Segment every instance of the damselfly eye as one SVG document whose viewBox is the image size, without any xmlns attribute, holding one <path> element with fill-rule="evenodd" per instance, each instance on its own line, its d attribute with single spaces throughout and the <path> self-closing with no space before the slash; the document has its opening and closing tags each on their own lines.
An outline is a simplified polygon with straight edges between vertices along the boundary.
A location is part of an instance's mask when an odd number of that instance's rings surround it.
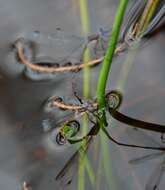
<svg viewBox="0 0 165 190">
<path fill-rule="evenodd" d="M 107 105 L 109 109 L 114 109 L 112 110 L 118 109 L 121 104 L 122 100 L 122 96 L 120 92 L 114 90 L 114 91 L 109 92 L 106 96 L 107 104 Z"/>
<path fill-rule="evenodd" d="M 56 135 L 56 141 L 58 145 L 65 145 L 67 141 L 66 137 L 60 132 Z"/>
<path fill-rule="evenodd" d="M 66 124 L 69 128 L 70 130 L 69 131 L 70 135 L 68 136 L 73 137 L 79 132 L 80 128 L 80 123 L 78 121 L 74 120 L 73 120 L 71 121 L 70 121 Z"/>
</svg>

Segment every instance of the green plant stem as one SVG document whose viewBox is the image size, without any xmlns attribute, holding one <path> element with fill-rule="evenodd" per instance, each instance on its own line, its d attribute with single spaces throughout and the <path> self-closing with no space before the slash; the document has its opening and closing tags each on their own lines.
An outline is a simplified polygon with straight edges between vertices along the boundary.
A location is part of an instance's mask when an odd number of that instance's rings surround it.
<svg viewBox="0 0 165 190">
<path fill-rule="evenodd" d="M 85 156 L 85 157 L 83 156 L 84 152 L 80 153 L 79 165 L 78 176 L 78 190 L 84 190 L 85 188 L 85 169 L 86 167 L 87 171 L 91 184 L 94 185 L 94 173 L 86 155 Z M 80 16 L 83 34 L 83 35 L 87 35 L 89 31 L 89 26 L 90 26 L 89 22 L 88 7 L 88 0 L 81 0 L 79 1 L 80 7 Z M 85 99 L 89 98 L 90 92 L 89 84 L 90 82 L 90 71 L 88 65 L 85 65 L 83 72 L 83 95 Z M 85 134 L 87 130 L 88 126 L 88 119 L 87 115 L 84 115 L 83 120 L 83 133 Z M 83 58 L 84 63 L 87 63 L 90 59 L 90 53 L 88 48 L 87 48 L 84 53 Z M 86 141 L 85 139 L 82 143 L 82 146 L 86 146 Z"/>
<path fill-rule="evenodd" d="M 111 36 L 109 40 L 108 48 L 103 61 L 103 65 L 100 73 L 99 78 L 97 89 L 97 100 L 99 105 L 99 109 L 101 110 L 105 108 L 105 90 L 108 77 L 109 72 L 113 57 L 116 47 L 119 35 L 121 25 L 124 15 L 128 2 L 128 0 L 120 0 L 120 1 L 115 18 L 114 24 L 113 25 L 112 32 Z M 105 121 L 104 122 L 105 124 Z"/>
<path fill-rule="evenodd" d="M 118 39 L 120 29 L 123 18 L 127 5 L 128 1 L 126 0 L 120 0 L 120 2 L 115 19 L 114 25 L 113 26 L 112 33 L 111 37 L 109 41 L 109 45 L 103 62 L 103 66 L 101 71 L 100 74 L 97 89 L 97 98 L 99 106 L 99 110 L 103 113 L 100 115 L 104 115 L 101 118 L 100 122 L 100 126 L 101 128 L 105 126 L 106 123 L 105 112 L 104 110 L 106 102 L 105 101 L 105 90 L 108 77 L 113 57 L 116 47 Z M 113 178 L 112 173 L 111 163 L 109 155 L 109 150 L 106 143 L 105 143 L 103 138 L 101 135 L 101 142 L 103 150 L 103 164 L 107 180 L 109 183 L 108 182 L 109 189 L 116 189 L 116 185 Z M 155 9 L 156 5 L 153 5 L 149 14 L 145 22 L 143 29 L 145 29 L 151 18 L 154 11 L 153 9 Z"/>
<path fill-rule="evenodd" d="M 99 111 L 101 112 L 100 125 L 101 128 L 106 126 L 106 118 L 104 109 L 105 107 L 106 102 L 105 101 L 105 90 L 108 77 L 110 68 L 112 63 L 113 56 L 115 51 L 119 35 L 121 25 L 124 15 L 128 2 L 128 0 L 120 0 L 120 4 L 119 4 L 115 18 L 114 24 L 113 25 L 111 37 L 110 37 L 107 51 L 104 58 L 103 65 L 101 70 L 97 87 L 97 91 L 96 93 L 97 99 L 99 106 Z M 113 178 L 112 173 L 111 161 L 109 155 L 109 149 L 107 145 L 107 143 L 105 143 L 103 133 L 101 136 L 101 143 L 103 151 L 103 165 L 106 177 L 108 184 L 109 189 L 116 189 L 116 186 Z"/>
<path fill-rule="evenodd" d="M 89 30 L 90 26 L 89 28 L 90 24 L 89 22 L 88 5 L 88 0 L 80 0 L 80 15 L 81 23 L 82 27 L 83 35 L 87 35 L 88 34 L 90 29 Z M 84 98 L 89 98 L 90 91 L 89 87 L 90 79 L 90 71 L 88 66 L 86 64 L 83 71 L 83 94 Z M 83 59 L 84 63 L 87 63 L 89 61 L 90 57 L 90 53 L 88 48 L 87 48 L 84 53 Z"/>
</svg>

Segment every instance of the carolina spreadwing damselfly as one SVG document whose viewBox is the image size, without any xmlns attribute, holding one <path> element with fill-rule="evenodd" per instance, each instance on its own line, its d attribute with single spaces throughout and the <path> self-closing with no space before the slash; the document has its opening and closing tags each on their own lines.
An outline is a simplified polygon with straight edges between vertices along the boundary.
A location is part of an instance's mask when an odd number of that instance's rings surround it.
<svg viewBox="0 0 165 190">
<path fill-rule="evenodd" d="M 87 143 L 85 147 L 80 146 L 79 150 L 74 153 L 74 154 L 65 165 L 64 167 L 59 173 L 56 178 L 56 180 L 62 180 L 62 182 L 65 177 L 69 180 L 65 180 L 65 185 L 69 185 L 71 183 L 75 169 L 78 167 L 78 161 L 80 157 L 80 152 L 86 153 L 92 140 L 98 133 L 100 129 L 99 122 L 99 115 L 97 102 L 96 100 L 84 103 L 81 99 L 81 104 L 68 104 L 64 102 L 61 98 L 57 97 L 51 97 L 47 102 L 45 108 L 50 111 L 56 109 L 68 110 L 72 111 L 74 116 L 64 121 L 61 128 L 58 133 L 56 139 L 58 144 L 64 144 L 67 142 L 71 144 L 76 144 L 74 143 L 81 142 L 85 138 Z M 165 126 L 152 123 L 146 122 L 129 117 L 119 112 L 118 110 L 122 100 L 122 96 L 119 92 L 114 90 L 107 93 L 106 96 L 107 106 L 106 110 L 113 118 L 118 120 L 123 123 L 127 124 L 130 127 L 135 127 L 144 129 L 150 131 L 161 132 L 165 133 Z M 75 137 L 78 132 L 79 126 L 77 119 L 75 118 L 80 117 L 85 114 L 87 114 L 89 119 L 93 126 L 86 135 L 82 137 L 76 138 Z M 112 137 L 104 127 L 103 131 L 109 139 L 111 141 L 118 145 L 128 147 L 156 150 L 165 151 L 165 147 L 159 145 L 155 146 L 148 145 L 146 146 L 133 144 L 129 144 L 121 142 L 119 142 Z M 68 178 L 68 174 L 71 176 Z"/>
<path fill-rule="evenodd" d="M 94 136 L 96 136 L 100 129 L 98 123 L 99 119 L 99 115 L 97 107 L 97 102 L 83 105 L 70 105 L 66 104 L 62 101 L 56 99 L 52 105 L 57 108 L 69 110 L 73 112 L 74 118 L 64 121 L 64 124 L 58 134 L 56 140 L 61 144 L 65 143 L 67 140 L 70 144 L 79 142 L 86 138 L 87 144 L 85 148 L 81 146 L 79 150 L 74 154 L 61 171 L 55 179 L 60 180 L 67 175 L 68 175 L 68 171 L 72 170 L 72 166 L 75 165 L 77 166 L 81 151 L 86 153 L 91 141 Z M 24 39 L 20 39 L 15 42 L 16 53 L 16 57 L 18 62 L 25 65 L 25 73 L 29 78 L 37 80 L 51 78 L 53 78 L 55 73 L 62 73 L 66 72 L 71 71 L 75 72 L 81 70 L 84 66 L 79 58 L 79 65 L 74 65 L 69 61 L 65 58 L 69 57 L 74 52 L 74 48 L 70 55 L 67 51 L 67 55 L 56 61 L 50 61 L 45 58 L 38 61 L 36 58 L 33 61 L 33 56 L 29 58 L 28 56 L 29 48 L 29 44 L 28 40 Z M 109 104 L 108 111 L 111 115 L 115 119 L 127 124 L 131 127 L 135 127 L 164 133 L 165 131 L 165 126 L 146 122 L 131 118 L 121 113 L 117 110 L 118 104 L 116 108 L 113 107 L 116 94 L 111 92 L 110 95 L 112 99 Z M 143 1 L 137 1 L 137 3 L 132 7 L 132 11 L 126 24 L 126 28 L 120 41 L 121 43 L 116 50 L 116 53 L 123 51 L 129 44 L 130 41 L 134 40 L 134 27 L 140 16 L 144 8 L 145 4 Z M 87 114 L 93 126 L 86 136 L 84 136 L 78 139 L 74 139 L 74 138 L 78 131 L 74 126 L 77 121 L 73 119 L 77 116 L 82 116 L 83 114 Z M 144 37 L 151 34 L 161 26 L 164 25 L 164 12 L 165 14 L 164 3 L 148 26 L 142 37 Z M 119 145 L 123 146 L 140 148 L 157 150 L 164 151 L 165 149 L 164 147 L 154 147 L 148 146 L 130 145 L 125 143 L 121 143 L 112 138 L 106 129 L 104 129 L 104 132 L 110 140 Z M 81 50 L 82 55 L 89 42 L 96 41 L 100 38 L 96 35 L 91 38 L 88 39 L 92 39 L 84 43 L 81 42 L 79 46 Z M 88 63 L 89 66 L 93 66 L 103 61 L 103 56 Z M 69 185 L 71 182 L 73 177 L 73 173 L 70 178 L 66 181 L 66 185 Z M 70 38 L 64 38 L 62 42 Z M 32 70 L 36 74 L 32 75 Z M 45 78 L 45 73 L 49 74 Z M 59 65 L 60 62 L 65 65 Z M 40 74 L 44 73 L 44 77 Z M 63 39 L 58 39 L 59 42 Z M 36 73 L 41 73 L 37 76 Z M 159 181 L 160 177 L 156 179 Z M 73 40 L 77 38 L 73 38 Z M 163 165 L 164 163 L 160 164 Z"/>
</svg>

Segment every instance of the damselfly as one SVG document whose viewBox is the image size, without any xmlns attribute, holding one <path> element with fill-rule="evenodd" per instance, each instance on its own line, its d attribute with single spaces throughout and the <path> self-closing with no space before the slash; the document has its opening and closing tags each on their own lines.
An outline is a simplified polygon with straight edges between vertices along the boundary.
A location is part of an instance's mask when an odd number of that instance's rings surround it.
<svg viewBox="0 0 165 190">
<path fill-rule="evenodd" d="M 80 151 L 86 153 L 90 143 L 93 137 L 97 135 L 100 129 L 99 120 L 100 117 L 98 107 L 97 100 L 92 101 L 84 103 L 81 99 L 80 102 L 82 104 L 68 104 L 64 102 L 61 98 L 57 97 L 53 97 L 48 100 L 45 106 L 47 110 L 51 111 L 51 109 L 57 109 L 68 110 L 72 111 L 74 116 L 64 121 L 57 135 L 56 140 L 59 145 L 63 144 L 67 142 L 71 144 L 75 143 L 80 142 L 85 139 L 87 143 L 85 147 L 81 146 L 79 150 L 71 157 L 64 167 L 59 173 L 55 179 L 63 181 L 63 178 L 67 178 L 68 180 L 65 180 L 65 183 L 63 182 L 66 185 L 71 183 L 73 176 L 73 170 L 78 167 L 78 160 L 80 157 Z M 118 109 L 122 101 L 122 97 L 120 92 L 114 90 L 106 94 L 106 102 L 107 106 L 106 110 L 113 118 L 123 122 L 127 124 L 131 127 L 137 127 L 152 131 L 159 132 L 165 132 L 165 126 L 146 122 L 129 117 L 119 112 Z M 88 114 L 88 118 L 91 122 L 93 126 L 92 127 L 87 134 L 79 138 L 75 138 L 77 133 L 80 128 L 80 125 L 76 119 L 78 117 L 83 115 Z M 162 151 L 165 151 L 165 147 L 159 146 L 156 147 L 152 146 L 144 146 L 119 142 L 112 137 L 108 132 L 106 128 L 102 128 L 103 132 L 105 133 L 109 140 L 110 140 L 116 144 L 121 146 L 139 148 L 146 149 L 150 149 Z M 68 173 L 70 175 L 68 179 Z"/>
</svg>

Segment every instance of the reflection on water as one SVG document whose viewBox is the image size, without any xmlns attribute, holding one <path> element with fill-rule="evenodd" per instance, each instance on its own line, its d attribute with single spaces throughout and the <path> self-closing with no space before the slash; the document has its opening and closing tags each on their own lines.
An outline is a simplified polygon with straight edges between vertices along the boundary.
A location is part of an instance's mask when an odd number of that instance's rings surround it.
<svg viewBox="0 0 165 190">
<path fill-rule="evenodd" d="M 52 143 L 54 139 L 52 133 L 50 132 L 51 126 L 56 126 L 62 114 L 55 111 L 51 114 L 43 112 L 44 102 L 50 97 L 54 95 L 59 96 L 66 96 L 68 100 L 73 98 L 71 83 L 72 74 L 59 75 L 51 81 L 43 82 L 36 82 L 30 81 L 21 74 L 24 68 L 22 65 L 17 64 L 10 49 L 11 42 L 14 42 L 18 36 L 24 36 L 31 40 L 35 39 L 38 44 L 43 44 L 37 50 L 39 56 L 46 56 L 54 58 L 58 60 L 69 55 L 76 49 L 75 60 L 81 55 L 79 49 L 86 39 L 82 37 L 66 38 L 61 42 L 62 35 L 58 38 L 51 37 L 59 27 L 70 34 L 74 33 L 79 36 L 81 25 L 79 21 L 79 13 L 74 10 L 73 0 L 66 1 L 56 0 L 57 1 L 48 0 L 46 3 L 41 0 L 32 1 L 18 0 L 0 0 L 0 25 L 2 30 L 0 36 L 0 53 L 1 59 L 0 68 L 1 72 L 0 85 L 0 145 L 0 185 L 5 190 L 11 189 L 16 190 L 21 189 L 21 185 L 24 181 L 28 181 L 35 190 L 49 189 L 52 190 L 60 185 L 54 180 L 57 174 L 74 151 L 72 146 L 58 148 Z M 137 53 L 124 88 L 123 97 L 122 111 L 130 116 L 148 121 L 159 123 L 164 123 L 164 71 L 164 32 L 146 43 Z M 132 166 L 127 162 L 137 156 L 147 154 L 147 152 L 142 150 L 133 150 L 120 148 L 110 142 L 109 143 L 113 173 L 119 189 L 143 189 L 149 180 L 149 175 L 160 162 L 161 156 L 141 166 Z M 92 25 L 92 31 L 96 31 L 101 26 L 107 26 L 111 25 L 117 2 L 113 1 L 104 0 L 100 1 L 90 2 L 90 6 Z M 115 59 L 110 77 L 110 83 L 108 83 L 107 89 L 116 89 L 118 74 L 121 69 L 125 54 L 124 54 Z M 129 141 L 139 144 L 139 140 L 136 141 L 136 132 L 132 141 L 125 131 L 126 125 L 116 122 L 114 123 L 119 126 L 111 129 L 114 136 L 124 141 Z M 100 66 L 91 70 L 92 82 L 92 86 L 91 90 L 94 96 Z M 81 80 L 82 72 L 79 76 L 75 74 L 79 89 L 78 90 L 81 96 Z M 155 138 L 160 142 L 160 136 L 153 133 L 144 132 Z M 105 181 L 101 178 L 102 190 L 107 188 Z M 141 136 L 140 143 L 145 144 L 148 139 Z M 94 145 L 91 146 L 89 155 L 92 159 Z M 90 184 L 87 183 L 86 189 L 91 189 Z M 71 189 L 77 189 L 74 183 Z M 160 189 L 164 186 L 161 180 Z M 93 165 L 97 171 L 97 164 Z M 41 30 L 41 33 L 36 32 Z"/>
</svg>

